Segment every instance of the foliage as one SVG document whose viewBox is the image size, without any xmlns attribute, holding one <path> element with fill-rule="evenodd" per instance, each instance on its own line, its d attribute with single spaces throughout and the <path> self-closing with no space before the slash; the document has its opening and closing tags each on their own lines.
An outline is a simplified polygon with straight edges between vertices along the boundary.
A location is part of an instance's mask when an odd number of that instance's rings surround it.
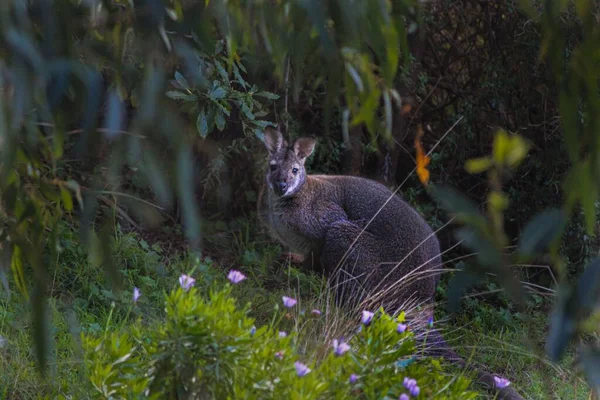
<svg viewBox="0 0 600 400">
<path fill-rule="evenodd" d="M 224 67 L 228 65 L 228 61 L 225 50 L 224 41 L 217 41 L 214 54 L 198 53 L 199 63 L 198 68 L 204 72 L 202 85 L 192 87 L 184 76 L 179 72 L 175 71 L 175 79 L 170 83 L 178 90 L 170 90 L 165 94 L 169 97 L 183 102 L 182 111 L 195 115 L 196 128 L 202 138 L 206 138 L 215 128 L 222 132 L 225 127 L 226 120 L 231 114 L 233 104 L 240 110 L 242 129 L 246 135 L 252 133 L 262 140 L 262 130 L 266 127 L 275 123 L 256 119 L 269 114 L 255 97 L 271 100 L 277 100 L 280 96 L 266 91 L 259 91 L 256 86 L 246 82 L 242 76 L 246 69 L 240 60 L 233 60 L 231 65 L 233 73 L 233 78 Z"/>
<path fill-rule="evenodd" d="M 164 93 L 180 98 L 185 96 L 166 89 L 166 77 L 175 74 L 177 86 L 190 102 L 201 138 L 227 124 L 224 120 L 233 103 L 241 112 L 241 122 L 254 133 L 265 124 L 256 118 L 262 115 L 254 96 L 277 97 L 243 82 L 241 56 L 250 52 L 274 66 L 274 74 L 282 80 L 291 68 L 294 79 L 293 98 L 298 99 L 304 76 L 310 75 L 316 85 L 327 83 L 330 105 L 338 101 L 337 94 L 344 92 L 354 123 L 365 122 L 373 135 L 381 126 L 376 113 L 383 98 L 388 122 L 393 98 L 399 98 L 391 86 L 400 62 L 400 50 L 406 54 L 404 20 L 413 1 L 365 3 L 358 7 L 334 3 L 258 2 L 108 1 L 23 2 L 16 0 L 1 3 L 0 12 L 0 55 L 4 61 L 0 66 L 0 139 L 2 146 L 0 177 L 3 229 L 0 237 L 16 286 L 25 298 L 31 297 L 35 312 L 36 351 L 43 371 L 49 344 L 45 306 L 47 273 L 40 250 L 47 247 L 54 251 L 58 249 L 58 223 L 72 214 L 79 217 L 83 243 L 87 244 L 94 266 L 106 268 L 117 292 L 122 288 L 121 277 L 110 255 L 110 223 L 100 218 L 98 200 L 122 210 L 123 206 L 145 224 L 158 227 L 163 219 L 160 212 L 179 205 L 187 238 L 193 250 L 199 251 L 201 243 L 199 208 L 194 196 L 193 153 L 183 120 Z M 123 180 L 123 169 L 138 170 L 157 198 L 159 207 L 136 199 Z M 71 156 L 82 162 L 78 165 L 70 165 Z M 78 175 L 92 168 L 100 173 Z"/>
<path fill-rule="evenodd" d="M 397 327 L 404 319 L 403 314 L 394 319 L 381 311 L 368 326 L 362 326 L 358 333 L 348 340 L 350 351 L 338 355 L 329 343 L 322 345 L 322 355 L 318 360 L 309 354 L 299 352 L 297 338 L 293 332 L 283 337 L 274 324 L 255 328 L 253 319 L 247 317 L 248 307 L 238 309 L 231 295 L 232 286 L 228 284 L 224 288 L 212 290 L 206 300 L 195 289 L 176 288 L 169 293 L 165 301 L 166 313 L 164 321 L 154 321 L 147 325 L 138 320 L 128 328 L 118 331 L 108 330 L 101 335 L 83 335 L 86 369 L 96 398 L 188 398 L 202 395 L 218 398 L 300 398 L 308 396 L 319 398 L 367 398 L 398 397 L 407 390 L 403 385 L 404 377 L 416 379 L 421 391 L 416 398 L 463 399 L 474 398 L 476 394 L 467 390 L 469 383 L 467 378 L 444 375 L 438 361 L 425 359 L 413 362 L 401 362 L 416 356 L 411 332 L 398 333 Z M 298 361 L 311 370 L 305 376 L 295 367 Z M 303 318 L 300 314 L 293 310 L 294 318 Z M 358 377 L 355 382 L 351 380 L 352 373 Z"/>
<path fill-rule="evenodd" d="M 423 8 L 418 1 L 266 1 L 190 2 L 177 0 L 24 2 L 15 0 L 0 4 L 0 137 L 1 249 L 0 280 L 5 294 L 16 288 L 24 300 L 32 300 L 34 351 L 43 369 L 52 344 L 47 295 L 54 293 L 54 279 L 64 266 L 54 262 L 65 248 L 65 221 L 79 226 L 90 264 L 84 287 L 63 286 L 81 304 L 105 307 L 111 300 L 120 305 L 128 295 L 120 291 L 131 277 L 116 261 L 116 239 L 112 238 L 117 214 L 134 223 L 158 227 L 173 208 L 180 214 L 191 248 L 196 251 L 217 239 L 202 240 L 208 232 L 194 194 L 194 143 L 207 152 L 219 153 L 209 165 L 202 165 L 206 187 L 223 168 L 250 170 L 239 166 L 237 155 L 252 153 L 266 123 L 292 124 L 294 134 L 338 129 L 339 136 L 328 135 L 314 157 L 312 169 L 335 172 L 350 149 L 360 171 L 378 169 L 377 176 L 404 182 L 414 163 L 401 163 L 404 139 L 412 146 L 411 127 L 433 125 L 423 140 L 439 139 L 449 123 L 465 120 L 436 153 L 423 155 L 428 144 L 419 142 L 419 177 L 450 180 L 463 191 L 428 187 L 463 226 L 455 233 L 466 249 L 477 252 L 477 262 L 457 274 L 450 288 L 452 305 L 468 286 L 485 274 L 495 274 L 523 314 L 528 294 L 510 266 L 538 260 L 549 261 L 560 282 L 560 294 L 552 317 L 547 352 L 556 361 L 575 338 L 597 330 L 598 262 L 594 259 L 585 270 L 575 262 L 587 258 L 596 229 L 599 159 L 598 45 L 597 6 L 590 0 L 532 2 L 481 2 L 477 1 L 433 2 Z M 415 18 L 428 34 L 423 58 L 410 53 L 408 32 L 416 28 Z M 590 382 L 597 386 L 598 349 L 583 346 L 581 359 Z M 244 260 L 268 270 L 256 251 L 239 244 Z M 157 204 L 138 198 L 132 180 L 151 188 Z M 460 192 L 474 189 L 486 202 L 485 213 Z M 491 157 L 482 156 L 497 125 L 506 128 L 495 136 Z M 215 150 L 211 140 L 244 136 Z M 159 288 L 156 271 L 147 271 L 147 287 Z M 111 289 L 94 284 L 105 271 L 113 284 Z M 425 191 L 418 188 L 407 193 L 416 201 L 423 200 Z M 228 185 L 240 189 L 238 178 L 219 186 L 219 197 Z M 569 271 L 582 273 L 574 285 L 569 285 Z M 562 208 L 557 187 L 564 170 Z M 435 215 L 436 209 L 421 204 L 419 209 Z M 505 254 L 515 236 L 516 252 Z M 468 178 L 458 172 L 467 160 Z M 413 92 L 419 107 L 402 92 Z M 530 71 L 539 54 L 543 60 Z M 252 190 L 241 194 L 255 200 Z M 146 386 L 145 376 L 134 385 Z M 572 258 L 573 248 L 584 250 Z"/>
</svg>

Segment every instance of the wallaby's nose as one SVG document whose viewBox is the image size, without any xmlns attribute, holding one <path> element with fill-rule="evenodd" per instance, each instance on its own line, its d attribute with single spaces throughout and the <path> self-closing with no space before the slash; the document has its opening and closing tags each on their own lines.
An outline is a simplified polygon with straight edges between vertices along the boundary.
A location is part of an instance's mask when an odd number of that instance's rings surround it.
<svg viewBox="0 0 600 400">
<path fill-rule="evenodd" d="M 279 186 L 282 192 L 287 188 L 287 183 L 282 181 L 283 182 L 279 182 Z"/>
</svg>

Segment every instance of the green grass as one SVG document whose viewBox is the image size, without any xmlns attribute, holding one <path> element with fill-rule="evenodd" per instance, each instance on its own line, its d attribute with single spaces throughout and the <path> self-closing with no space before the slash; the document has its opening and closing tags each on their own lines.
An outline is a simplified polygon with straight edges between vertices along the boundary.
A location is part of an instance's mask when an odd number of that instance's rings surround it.
<svg viewBox="0 0 600 400">
<path fill-rule="evenodd" d="M 192 271 L 200 288 L 206 290 L 214 283 L 225 282 L 227 271 L 232 268 L 241 269 L 249 279 L 237 287 L 235 293 L 240 304 L 251 303 L 251 315 L 260 324 L 269 323 L 284 294 L 300 298 L 300 308 L 308 312 L 314 308 L 330 310 L 319 325 L 294 326 L 284 318 L 281 322 L 281 330 L 300 330 L 306 348 L 346 330 L 348 318 L 329 306 L 326 301 L 324 280 L 277 261 L 281 249 L 253 230 L 250 221 L 239 221 L 211 235 L 212 258 L 206 257 L 200 260 L 188 255 L 169 254 L 158 244 L 149 245 L 138 234 L 117 232 L 113 247 L 115 261 L 121 269 L 123 291 L 119 294 L 112 291 L 102 268 L 92 266 L 83 249 L 78 245 L 76 234 L 67 230 L 62 241 L 63 253 L 50 266 L 52 297 L 48 304 L 52 319 L 48 378 L 41 378 L 36 371 L 35 355 L 30 334 L 31 325 L 29 308 L 14 291 L 10 299 L 0 292 L 0 335 L 9 342 L 0 349 L 0 398 L 25 399 L 47 396 L 53 398 L 60 394 L 76 399 L 87 398 L 79 341 L 79 332 L 100 332 L 107 329 L 108 315 L 112 313 L 109 328 L 140 316 L 150 320 L 162 314 L 165 293 L 175 285 L 180 274 Z M 553 391 L 562 399 L 586 399 L 589 392 L 584 382 L 570 371 L 570 357 L 559 367 L 539 363 L 524 344 L 529 337 L 541 346 L 546 328 L 546 316 L 540 304 L 532 309 L 535 330 L 528 332 L 522 319 L 501 308 L 493 307 L 480 300 L 468 299 L 460 313 L 441 325 L 449 342 L 464 356 L 486 365 L 493 371 L 507 376 L 528 399 L 548 399 L 544 380 L 548 379 Z M 133 286 L 140 288 L 142 295 L 137 307 L 130 306 Z M 440 308 L 437 315 L 444 316 L 445 311 Z"/>
<path fill-rule="evenodd" d="M 491 298 L 473 297 L 463 300 L 460 312 L 452 316 L 444 315 L 445 309 L 438 309 L 437 314 L 443 318 L 444 336 L 453 348 L 466 359 L 485 365 L 492 371 L 509 378 L 526 399 L 547 399 L 551 395 L 561 399 L 588 399 L 590 391 L 585 380 L 574 373 L 574 345 L 570 347 L 564 360 L 558 365 L 551 363 L 540 353 L 544 348 L 547 331 L 548 317 L 546 309 L 549 305 L 549 301 L 536 297 L 527 312 L 528 319 L 518 313 L 512 312 L 506 305 L 506 297 L 497 295 Z M 496 285 L 488 284 L 487 289 L 494 289 Z M 537 352 L 532 349 L 531 345 L 535 346 Z"/>
</svg>

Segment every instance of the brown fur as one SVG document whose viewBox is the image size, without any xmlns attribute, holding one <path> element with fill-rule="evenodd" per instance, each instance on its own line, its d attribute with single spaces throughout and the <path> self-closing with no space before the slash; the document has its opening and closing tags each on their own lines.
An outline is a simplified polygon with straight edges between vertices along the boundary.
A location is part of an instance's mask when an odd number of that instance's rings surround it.
<svg viewBox="0 0 600 400">
<path fill-rule="evenodd" d="M 433 302 L 441 265 L 440 247 L 435 234 L 426 222 L 412 207 L 381 184 L 364 178 L 349 176 L 307 175 L 303 164 L 314 148 L 315 140 L 311 138 L 299 138 L 290 146 L 276 129 L 267 129 L 264 141 L 269 152 L 269 166 L 264 187 L 259 195 L 258 208 L 259 218 L 275 238 L 305 258 L 305 265 L 326 275 L 334 290 L 337 302 L 343 306 L 367 308 L 373 310 L 382 305 L 388 313 L 394 314 L 415 303 L 422 305 L 409 315 L 413 326 L 423 327 L 426 320 L 433 315 Z M 425 339 L 431 354 L 443 356 L 464 365 L 464 361 L 449 348 L 436 330 L 430 328 Z M 513 399 L 522 398 L 510 387 L 502 392 L 500 398 Z M 479 380 L 493 386 L 493 375 L 481 372 Z M 420 330 L 416 336 L 422 339 L 424 330 Z"/>
</svg>

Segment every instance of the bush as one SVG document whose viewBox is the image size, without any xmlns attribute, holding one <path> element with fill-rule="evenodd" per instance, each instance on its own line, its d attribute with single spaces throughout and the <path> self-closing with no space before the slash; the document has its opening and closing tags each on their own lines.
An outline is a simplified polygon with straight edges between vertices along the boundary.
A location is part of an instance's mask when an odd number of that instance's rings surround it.
<svg viewBox="0 0 600 400">
<path fill-rule="evenodd" d="M 337 349 L 329 343 L 317 345 L 311 351 L 299 345 L 300 339 L 296 333 L 283 334 L 278 331 L 276 321 L 256 329 L 252 318 L 248 317 L 249 304 L 240 310 L 231 294 L 232 286 L 228 284 L 222 288 L 214 288 L 206 298 L 195 288 L 175 288 L 166 296 L 164 320 L 158 320 L 145 324 L 140 318 L 129 326 L 100 335 L 83 334 L 86 371 L 95 398 L 277 398 L 326 398 L 330 399 L 353 398 L 397 398 L 403 393 L 409 393 L 404 383 L 406 377 L 415 379 L 420 390 L 413 398 L 464 399 L 474 398 L 477 394 L 468 390 L 470 382 L 466 377 L 445 375 L 439 361 L 432 359 L 416 359 L 413 333 L 408 329 L 401 333 L 396 329 L 404 320 L 403 314 L 394 319 L 381 309 L 367 326 L 363 324 L 347 343 L 349 349 L 342 345 L 345 339 L 340 338 Z M 283 314 L 294 319 L 297 324 L 308 324 L 324 317 L 297 311 L 298 306 L 293 306 Z"/>
</svg>

